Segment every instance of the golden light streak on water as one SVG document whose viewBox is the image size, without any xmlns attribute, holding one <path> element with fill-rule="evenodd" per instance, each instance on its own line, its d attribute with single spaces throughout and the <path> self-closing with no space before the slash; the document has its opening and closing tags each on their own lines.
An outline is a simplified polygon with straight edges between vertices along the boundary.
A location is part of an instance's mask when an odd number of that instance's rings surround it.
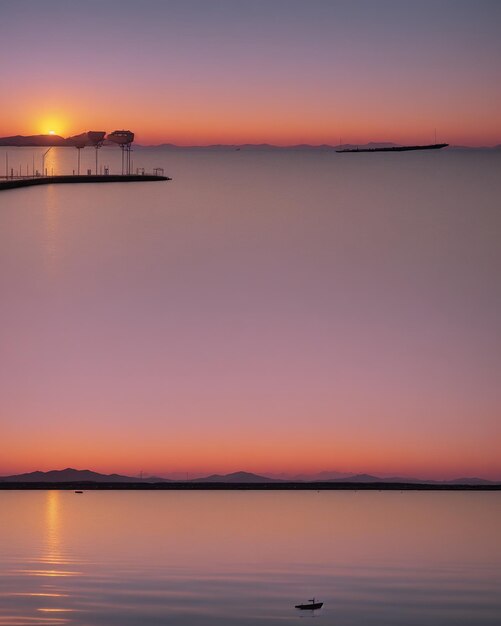
<svg viewBox="0 0 501 626">
<path fill-rule="evenodd" d="M 73 612 L 77 611 L 75 609 L 65 608 L 40 608 L 36 609 L 40 612 L 51 613 L 66 613 Z"/>
<path fill-rule="evenodd" d="M 60 509 L 60 500 L 61 494 L 57 491 L 53 490 L 47 492 L 45 511 L 45 530 L 44 561 L 50 564 L 55 564 L 60 562 L 62 558 L 61 549 L 61 532 Z"/>
<path fill-rule="evenodd" d="M 69 619 L 57 617 L 29 617 L 8 615 L 0 616 L 0 626 L 30 626 L 34 624 L 47 624 L 52 625 L 69 623 Z"/>
<path fill-rule="evenodd" d="M 60 577 L 79 576 L 83 573 L 79 571 L 66 571 L 60 570 L 28 569 L 18 569 L 14 572 L 34 576 Z"/>
<path fill-rule="evenodd" d="M 5 596 L 28 597 L 68 597 L 69 594 L 58 593 L 28 592 L 13 592 L 11 593 L 0 594 L 0 596 Z"/>
</svg>

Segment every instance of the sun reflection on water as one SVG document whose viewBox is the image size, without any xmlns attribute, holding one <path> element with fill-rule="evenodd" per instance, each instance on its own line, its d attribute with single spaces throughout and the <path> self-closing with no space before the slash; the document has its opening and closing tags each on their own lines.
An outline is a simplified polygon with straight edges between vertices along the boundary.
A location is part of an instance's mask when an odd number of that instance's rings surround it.
<svg viewBox="0 0 501 626">
<path fill-rule="evenodd" d="M 500 511 L 499 500 L 488 494 L 447 494 L 343 493 L 195 493 L 93 493 L 88 497 L 78 498 L 69 491 L 5 494 L 17 503 L 17 513 L 6 527 L 14 547 L 0 563 L 0 626 L 39 624 L 82 626 L 181 623 L 187 626 L 241 626 L 257 623 L 268 626 L 302 618 L 293 612 L 296 601 L 316 595 L 326 602 L 320 618 L 332 623 L 347 624 L 367 624 L 369 613 L 377 616 L 370 623 L 396 623 L 416 626 L 440 616 L 443 626 L 451 626 L 460 622 L 490 626 L 499 614 L 499 551 L 496 543 Z M 16 532 L 22 503 L 30 499 L 32 503 L 23 516 L 37 518 Z M 484 535 L 471 533 L 471 528 L 482 528 Z"/>
<path fill-rule="evenodd" d="M 44 540 L 38 569 L 34 569 L 29 573 L 33 576 L 62 579 L 81 575 L 81 571 L 67 570 L 66 565 L 73 563 L 64 550 L 62 535 L 63 525 L 61 492 L 53 490 L 47 492 L 45 501 L 44 530 Z M 58 606 L 40 606 L 36 608 L 38 613 L 50 614 L 73 613 L 73 609 L 60 604 L 62 598 L 71 598 L 70 594 L 62 592 L 57 584 L 46 584 L 42 585 L 45 591 L 39 593 L 39 597 L 50 603 L 52 598 L 57 598 Z M 63 618 L 58 618 L 54 615 L 54 623 L 66 623 L 70 620 Z"/>
<path fill-rule="evenodd" d="M 68 597 L 68 594 L 59 593 L 31 592 L 15 592 L 9 594 L 10 596 L 31 597 Z"/>
<path fill-rule="evenodd" d="M 75 612 L 75 609 L 67 608 L 39 608 L 37 609 L 39 612 L 52 613 L 68 613 Z"/>
<path fill-rule="evenodd" d="M 45 562 L 53 564 L 59 564 L 62 558 L 61 549 L 61 527 L 60 510 L 61 506 L 60 501 L 61 496 L 59 491 L 54 490 L 47 492 L 47 496 L 45 508 L 45 531 L 44 558 Z"/>
<path fill-rule="evenodd" d="M 43 532 L 40 555 L 31 562 L 35 566 L 15 570 L 14 574 L 21 574 L 22 578 L 38 577 L 45 578 L 46 582 L 41 583 L 39 588 L 22 593 L 16 591 L 13 595 L 22 596 L 39 600 L 41 606 L 34 605 L 32 609 L 35 613 L 29 617 L 22 617 L 30 623 L 48 623 L 48 619 L 51 624 L 67 623 L 71 620 L 64 617 L 58 618 L 57 614 L 73 613 L 77 610 L 66 605 L 61 606 L 64 598 L 66 603 L 72 599 L 72 595 L 61 587 L 64 579 L 83 575 L 83 571 L 69 570 L 67 566 L 75 562 L 65 551 L 62 536 L 63 525 L 62 506 L 62 495 L 58 490 L 46 491 L 44 503 L 42 531 Z M 36 614 L 56 614 L 53 618 L 37 617 Z M 58 579 L 53 582 L 49 582 L 50 579 Z M 0 620 L 0 625 L 4 623 Z"/>
</svg>

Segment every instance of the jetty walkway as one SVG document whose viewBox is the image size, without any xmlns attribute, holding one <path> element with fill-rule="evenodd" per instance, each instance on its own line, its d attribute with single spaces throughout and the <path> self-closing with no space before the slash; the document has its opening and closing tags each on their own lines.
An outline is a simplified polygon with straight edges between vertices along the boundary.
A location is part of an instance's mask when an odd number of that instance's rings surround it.
<svg viewBox="0 0 501 626">
<path fill-rule="evenodd" d="M 87 175 L 63 175 L 32 177 L 28 177 L 6 178 L 0 179 L 0 191 L 17 188 L 51 184 L 69 184 L 92 183 L 114 183 L 137 182 L 147 182 L 168 181 L 173 179 L 162 175 L 150 174 L 118 174 L 94 175 L 91 174 Z"/>
</svg>

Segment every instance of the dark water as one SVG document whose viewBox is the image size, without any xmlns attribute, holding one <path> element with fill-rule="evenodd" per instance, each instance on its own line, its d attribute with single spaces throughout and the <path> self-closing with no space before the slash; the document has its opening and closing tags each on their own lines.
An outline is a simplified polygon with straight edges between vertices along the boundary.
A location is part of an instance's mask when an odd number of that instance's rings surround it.
<svg viewBox="0 0 501 626">
<path fill-rule="evenodd" d="M 501 545 L 498 538 L 501 521 L 501 501 L 498 493 L 405 493 L 321 492 L 278 493 L 88 492 L 78 496 L 72 492 L 0 492 L 0 624 L 16 626 L 34 624 L 117 625 L 275 625 L 300 621 L 346 626 L 385 625 L 499 625 L 501 618 Z M 325 602 L 324 608 L 313 616 L 299 613 L 292 606 L 313 596 Z"/>
</svg>

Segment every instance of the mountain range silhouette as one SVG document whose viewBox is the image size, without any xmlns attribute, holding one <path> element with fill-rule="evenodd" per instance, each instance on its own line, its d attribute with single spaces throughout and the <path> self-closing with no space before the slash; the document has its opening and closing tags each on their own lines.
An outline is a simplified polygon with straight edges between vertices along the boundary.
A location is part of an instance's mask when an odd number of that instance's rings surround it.
<svg viewBox="0 0 501 626">
<path fill-rule="evenodd" d="M 280 478 L 240 471 L 227 474 L 215 474 L 183 481 L 175 481 L 171 479 L 155 476 L 127 476 L 114 473 L 110 474 L 103 474 L 88 469 L 80 470 L 72 468 L 67 468 L 62 470 L 39 471 L 0 477 L 0 482 L 41 483 L 85 482 L 102 483 L 151 483 L 174 482 L 205 483 L 259 483 L 310 482 L 351 483 L 385 483 L 463 485 L 477 486 L 501 484 L 501 481 L 495 481 L 474 477 L 461 477 L 445 481 L 404 477 L 383 477 L 367 474 L 341 474 L 337 472 L 323 472 L 311 475 L 299 475 L 287 477 L 282 474 Z M 333 473 L 335 477 L 326 478 Z"/>
</svg>

